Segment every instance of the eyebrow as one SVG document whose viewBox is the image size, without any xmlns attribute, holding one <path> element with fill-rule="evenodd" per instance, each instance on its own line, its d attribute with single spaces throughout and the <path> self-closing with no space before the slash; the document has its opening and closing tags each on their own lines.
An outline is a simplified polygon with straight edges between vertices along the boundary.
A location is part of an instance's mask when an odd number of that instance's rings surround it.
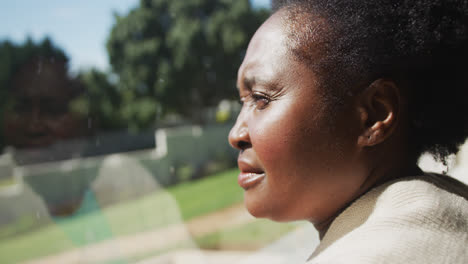
<svg viewBox="0 0 468 264">
<path fill-rule="evenodd" d="M 242 86 L 246 88 L 248 90 L 252 90 L 252 87 L 255 85 L 261 85 L 268 89 L 269 90 L 274 90 L 277 85 L 277 82 L 262 78 L 260 78 L 253 76 L 245 76 L 242 80 Z M 237 89 L 240 90 L 239 84 L 238 86 L 237 84 Z"/>
<path fill-rule="evenodd" d="M 246 89 L 251 90 L 253 86 L 257 83 L 257 79 L 255 77 L 251 76 L 247 77 L 244 77 L 242 81 L 243 88 L 244 86 Z"/>
</svg>

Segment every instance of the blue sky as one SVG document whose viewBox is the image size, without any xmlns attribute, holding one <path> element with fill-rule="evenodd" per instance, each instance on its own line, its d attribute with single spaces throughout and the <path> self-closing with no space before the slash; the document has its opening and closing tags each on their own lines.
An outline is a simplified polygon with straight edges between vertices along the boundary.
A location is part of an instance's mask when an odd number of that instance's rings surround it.
<svg viewBox="0 0 468 264">
<path fill-rule="evenodd" d="M 15 42 L 23 42 L 29 35 L 35 40 L 40 40 L 47 36 L 51 38 L 55 44 L 65 50 L 71 59 L 71 65 L 73 70 L 93 66 L 103 69 L 108 69 L 108 64 L 105 46 L 105 42 L 113 23 L 113 12 L 124 14 L 137 5 L 140 0 L 86 0 L 74 1 L 52 0 L 43 1 L 30 0 L 3 1 L 0 11 L 1 22 L 0 27 L 0 40 L 8 39 Z M 257 6 L 269 6 L 269 0 L 250 0 Z"/>
</svg>

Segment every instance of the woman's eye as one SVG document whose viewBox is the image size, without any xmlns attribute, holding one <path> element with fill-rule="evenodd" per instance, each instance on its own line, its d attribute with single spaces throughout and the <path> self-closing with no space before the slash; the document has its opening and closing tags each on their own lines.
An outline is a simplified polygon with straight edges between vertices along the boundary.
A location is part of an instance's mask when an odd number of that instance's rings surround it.
<svg viewBox="0 0 468 264">
<path fill-rule="evenodd" d="M 269 97 L 263 94 L 257 93 L 250 93 L 250 94 L 246 96 L 240 97 L 239 103 L 242 105 L 245 105 L 243 104 L 248 103 L 248 106 L 252 106 L 256 108 L 261 110 L 267 107 L 271 100 Z"/>
<path fill-rule="evenodd" d="M 269 104 L 271 100 L 266 96 L 261 94 L 253 93 L 251 96 L 254 104 L 257 109 L 263 109 Z"/>
</svg>

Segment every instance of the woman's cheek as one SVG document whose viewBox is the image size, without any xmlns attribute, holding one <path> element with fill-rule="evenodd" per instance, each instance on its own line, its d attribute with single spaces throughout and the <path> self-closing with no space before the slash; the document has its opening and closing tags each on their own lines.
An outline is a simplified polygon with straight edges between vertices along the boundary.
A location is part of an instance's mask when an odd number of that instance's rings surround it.
<svg viewBox="0 0 468 264">
<path fill-rule="evenodd" d="M 287 159 L 290 154 L 290 147 L 287 136 L 282 133 L 281 129 L 268 126 L 261 126 L 250 130 L 250 135 L 253 148 L 257 156 L 263 165 L 266 166 L 280 162 L 285 159 Z"/>
</svg>

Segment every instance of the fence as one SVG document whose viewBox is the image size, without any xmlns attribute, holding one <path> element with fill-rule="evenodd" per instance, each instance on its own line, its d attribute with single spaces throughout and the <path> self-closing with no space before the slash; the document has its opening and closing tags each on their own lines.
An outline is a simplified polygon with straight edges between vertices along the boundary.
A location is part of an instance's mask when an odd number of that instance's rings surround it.
<svg viewBox="0 0 468 264">
<path fill-rule="evenodd" d="M 202 177 L 211 172 L 234 166 L 237 154 L 228 144 L 227 137 L 231 124 L 205 126 L 187 126 L 156 130 L 154 134 L 154 145 L 150 148 L 140 150 L 89 157 L 80 157 L 63 160 L 33 164 L 15 165 L 15 153 L 5 154 L 0 159 L 0 209 L 2 213 L 0 217 L 0 237 L 1 228 L 15 222 L 23 221 L 26 225 L 40 225 L 48 221 L 46 216 L 43 221 L 37 221 L 39 215 L 47 215 L 47 210 L 54 215 L 61 208 L 67 208 L 71 212 L 79 205 L 86 193 L 91 189 L 99 195 L 99 206 L 104 206 L 136 198 L 153 191 L 161 186 L 167 186 L 186 180 L 190 180 Z M 115 144 L 119 144 L 120 139 L 116 138 Z M 26 208 L 35 208 L 32 212 Z M 43 207 L 38 199 L 43 201 Z"/>
</svg>

